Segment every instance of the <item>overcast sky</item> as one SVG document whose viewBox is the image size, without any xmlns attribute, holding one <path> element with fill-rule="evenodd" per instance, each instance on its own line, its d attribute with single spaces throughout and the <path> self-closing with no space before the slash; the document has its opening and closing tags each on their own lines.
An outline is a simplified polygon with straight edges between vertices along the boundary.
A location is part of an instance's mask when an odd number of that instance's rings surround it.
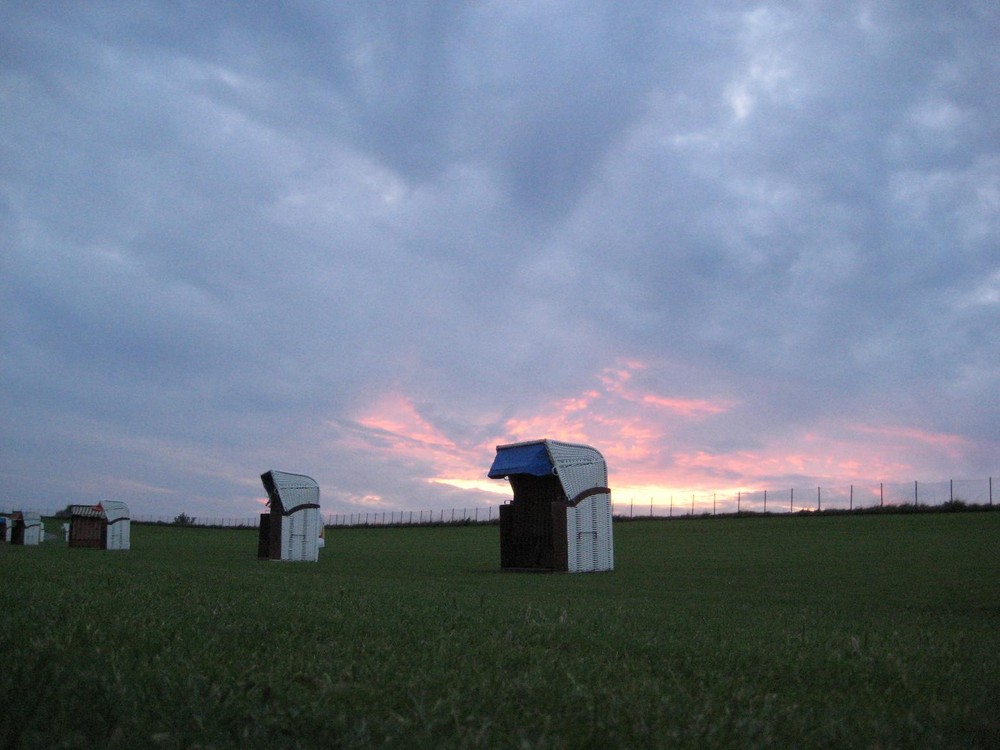
<svg viewBox="0 0 1000 750">
<path fill-rule="evenodd" d="M 264 496 L 259 474 L 271 468 L 307 474 L 319 481 L 324 512 L 464 507 L 503 501 L 504 483 L 484 478 L 499 443 L 546 437 L 592 444 L 607 457 L 614 499 L 686 489 L 719 490 L 998 476 L 1000 461 L 1000 8 L 994 0 L 947 2 L 385 2 L 149 2 L 5 2 L 0 8 L 0 507 L 50 510 L 103 498 L 125 500 L 136 514 L 252 515 Z"/>
</svg>

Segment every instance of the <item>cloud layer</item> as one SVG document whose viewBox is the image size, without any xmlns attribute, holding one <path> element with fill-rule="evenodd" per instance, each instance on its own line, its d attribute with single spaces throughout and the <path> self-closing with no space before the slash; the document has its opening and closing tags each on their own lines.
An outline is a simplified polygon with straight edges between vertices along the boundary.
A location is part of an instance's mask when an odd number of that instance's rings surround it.
<svg viewBox="0 0 1000 750">
<path fill-rule="evenodd" d="M 1000 12 L 992 3 L 727 3 L 557 3 L 441 3 L 362 7 L 301 3 L 270 12 L 236 3 L 53 6 L 13 2 L 0 11 L 0 291 L 3 295 L 0 438 L 5 506 L 53 508 L 103 497 L 128 500 L 139 513 L 250 515 L 263 494 L 258 474 L 272 467 L 317 477 L 327 511 L 448 507 L 497 502 L 484 477 L 497 443 L 548 436 L 595 444 L 609 459 L 613 488 L 733 488 L 998 475 L 1000 442 Z"/>
</svg>

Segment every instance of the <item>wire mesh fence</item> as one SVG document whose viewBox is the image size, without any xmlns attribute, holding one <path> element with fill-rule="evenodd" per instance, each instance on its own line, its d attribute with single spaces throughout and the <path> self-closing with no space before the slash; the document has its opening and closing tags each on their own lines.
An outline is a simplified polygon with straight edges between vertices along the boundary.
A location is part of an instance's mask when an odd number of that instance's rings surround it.
<svg viewBox="0 0 1000 750">
<path fill-rule="evenodd" d="M 797 487 L 717 492 L 692 492 L 623 500 L 616 498 L 612 487 L 613 513 L 616 518 L 638 518 L 647 517 L 678 518 L 711 515 L 774 514 L 892 509 L 994 507 L 996 486 L 992 476 L 982 479 L 954 479 L 935 482 L 865 483 L 823 487 Z M 403 526 L 495 523 L 499 517 L 499 506 L 493 505 L 429 510 L 374 510 L 321 514 L 327 527 Z M 224 528 L 258 528 L 260 515 L 239 517 L 132 514 L 132 522 L 142 523 Z M 0 509 L 0 514 L 8 514 L 20 509 Z M 41 515 L 52 517 L 56 512 Z"/>
<path fill-rule="evenodd" d="M 936 482 L 879 483 L 855 484 L 827 487 L 793 487 L 778 489 L 742 490 L 723 492 L 697 492 L 672 494 L 665 498 L 652 497 L 615 503 L 614 512 L 617 517 L 676 517 L 702 515 L 769 513 L 773 514 L 824 511 L 857 511 L 880 508 L 919 507 L 930 507 L 994 506 L 994 479 L 989 477 L 981 480 L 948 480 Z"/>
<path fill-rule="evenodd" d="M 324 525 L 328 527 L 423 525 L 491 523 L 499 519 L 499 511 L 497 506 L 480 506 L 476 507 L 424 510 L 382 511 L 363 511 L 344 513 L 322 513 Z M 175 517 L 141 514 L 137 514 L 132 517 L 132 522 L 141 523 L 183 525 L 213 527 L 258 528 L 260 521 L 259 516 L 239 518 L 195 517 L 185 517 L 181 523 Z"/>
</svg>

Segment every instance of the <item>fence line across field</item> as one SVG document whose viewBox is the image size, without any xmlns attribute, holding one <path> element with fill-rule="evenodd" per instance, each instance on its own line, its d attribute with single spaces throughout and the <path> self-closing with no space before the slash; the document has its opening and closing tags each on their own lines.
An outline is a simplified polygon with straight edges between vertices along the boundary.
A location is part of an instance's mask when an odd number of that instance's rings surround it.
<svg viewBox="0 0 1000 750">
<path fill-rule="evenodd" d="M 813 511 L 849 511 L 894 506 L 930 507 L 957 504 L 984 506 L 994 506 L 994 480 L 989 477 L 977 480 L 947 480 L 939 482 L 873 483 L 823 487 L 799 487 L 747 491 L 674 493 L 666 496 L 637 499 L 633 497 L 613 503 L 613 515 L 619 518 L 680 518 L 696 516 L 747 513 L 763 513 L 786 514 Z M 429 510 L 375 511 L 322 514 L 324 525 L 330 527 L 388 526 L 456 523 L 471 524 L 496 522 L 499 512 L 498 506 L 478 506 L 474 507 Z M 260 515 L 249 517 L 220 517 L 192 516 L 185 525 L 212 527 L 258 528 Z M 174 524 L 177 517 L 132 513 L 132 523 Z M 21 508 L 11 508 L 0 512 L 11 512 Z M 50 517 L 55 513 L 42 513 Z"/>
<path fill-rule="evenodd" d="M 490 523 L 498 520 L 498 506 L 478 506 L 480 507 L 441 509 L 433 510 L 377 511 L 346 513 L 321 513 L 324 525 L 328 527 L 421 525 L 453 523 Z M 259 517 L 244 518 L 191 517 L 187 523 L 177 525 L 207 526 L 214 527 L 259 528 Z M 135 514 L 132 520 L 137 523 L 164 524 L 175 524 L 175 518 L 168 516 Z"/>
<path fill-rule="evenodd" d="M 892 506 L 942 506 L 949 503 L 994 506 L 994 483 L 992 477 L 979 480 L 949 480 L 938 482 L 924 482 L 855 484 L 831 487 L 793 487 L 786 489 L 719 492 L 672 493 L 665 504 L 662 498 L 651 497 L 647 500 L 630 500 L 624 510 L 622 503 L 615 503 L 614 511 L 617 516 L 640 517 L 674 517 L 742 513 L 789 513 L 838 510 L 847 511 Z"/>
</svg>

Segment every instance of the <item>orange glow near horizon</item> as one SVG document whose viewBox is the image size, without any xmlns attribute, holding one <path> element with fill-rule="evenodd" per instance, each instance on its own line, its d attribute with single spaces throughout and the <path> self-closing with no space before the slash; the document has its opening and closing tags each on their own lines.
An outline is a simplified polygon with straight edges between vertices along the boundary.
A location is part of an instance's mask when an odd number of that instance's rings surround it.
<svg viewBox="0 0 1000 750">
<path fill-rule="evenodd" d="M 508 484 L 494 479 L 474 479 L 452 478 L 434 477 L 430 481 L 434 483 L 451 486 L 464 490 L 476 490 L 489 493 L 510 496 L 511 492 L 510 488 Z"/>
<path fill-rule="evenodd" d="M 608 462 L 613 498 L 653 498 L 656 505 L 664 505 L 665 498 L 698 492 L 744 493 L 783 486 L 801 476 L 811 482 L 846 484 L 858 479 L 895 481 L 913 475 L 913 456 L 928 449 L 958 453 L 966 441 L 955 435 L 931 433 L 908 427 L 875 427 L 854 423 L 833 422 L 816 425 L 801 434 L 779 434 L 751 451 L 738 448 L 727 452 L 711 452 L 676 445 L 674 435 L 681 427 L 712 419 L 723 419 L 739 405 L 733 401 L 675 396 L 643 391 L 632 376 L 645 366 L 637 361 L 597 373 L 597 386 L 554 402 L 548 410 L 506 420 L 501 433 L 474 445 L 459 444 L 401 392 L 384 394 L 355 424 L 361 427 L 344 439 L 427 469 L 419 480 L 480 494 L 479 503 L 494 495 L 510 495 L 508 484 L 486 478 L 496 445 L 545 438 L 588 444 L 597 447 Z"/>
</svg>

